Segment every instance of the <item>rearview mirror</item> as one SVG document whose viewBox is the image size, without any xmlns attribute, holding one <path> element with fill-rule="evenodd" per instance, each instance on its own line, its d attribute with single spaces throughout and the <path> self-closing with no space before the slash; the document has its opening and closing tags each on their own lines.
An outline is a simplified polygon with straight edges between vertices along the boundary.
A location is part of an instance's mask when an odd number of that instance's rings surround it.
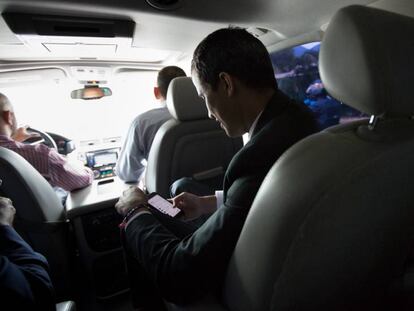
<svg viewBox="0 0 414 311">
<path fill-rule="evenodd" d="M 79 89 L 71 91 L 71 98 L 74 99 L 81 99 L 86 100 L 99 99 L 105 96 L 111 96 L 112 92 L 110 88 L 106 87 L 92 86 L 86 85 L 83 89 Z"/>
</svg>

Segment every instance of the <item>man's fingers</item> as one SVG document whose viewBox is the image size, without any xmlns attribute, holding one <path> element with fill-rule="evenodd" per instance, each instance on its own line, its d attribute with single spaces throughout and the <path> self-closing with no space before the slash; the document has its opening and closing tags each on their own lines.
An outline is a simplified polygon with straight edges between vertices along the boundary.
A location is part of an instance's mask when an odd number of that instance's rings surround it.
<svg viewBox="0 0 414 311">
<path fill-rule="evenodd" d="M 187 197 L 187 193 L 185 192 L 183 192 L 173 198 L 169 199 L 172 200 L 173 205 L 175 206 L 179 204 L 183 204 L 181 203 L 184 202 L 186 197 Z"/>
<path fill-rule="evenodd" d="M 119 201 L 115 204 L 115 208 L 118 209 L 120 204 L 120 200 L 117 200 Z"/>
<path fill-rule="evenodd" d="M 186 196 L 188 194 L 185 192 L 183 192 L 178 195 L 170 199 L 174 200 L 182 198 Z"/>
<path fill-rule="evenodd" d="M 125 215 L 130 209 L 136 206 L 141 203 L 146 202 L 146 195 L 139 187 L 135 186 L 130 186 L 130 187 L 123 191 L 123 192 L 117 203 L 115 204 L 115 208 L 119 214 Z"/>
<path fill-rule="evenodd" d="M 131 190 L 133 186 L 131 186 L 122 192 L 122 196 L 126 196 L 130 191 L 131 193 Z"/>
<path fill-rule="evenodd" d="M 135 189 L 136 187 L 137 186 L 130 185 L 127 189 L 123 191 L 123 195 L 125 195 L 129 193 Z"/>
<path fill-rule="evenodd" d="M 12 202 L 10 198 L 0 196 L 0 200 L 6 202 L 10 202 L 11 205 Z"/>
<path fill-rule="evenodd" d="M 115 204 L 115 208 L 119 214 L 124 215 L 125 211 L 125 206 L 121 203 L 119 201 Z"/>
<path fill-rule="evenodd" d="M 29 132 L 28 134 L 29 138 L 40 137 L 42 136 L 38 133 L 36 132 Z"/>
<path fill-rule="evenodd" d="M 115 208 L 119 208 L 119 206 L 123 204 L 123 200 L 121 196 L 116 203 L 115 206 Z"/>
<path fill-rule="evenodd" d="M 183 204 L 183 200 L 180 198 L 176 198 L 178 199 L 173 199 L 172 202 L 173 206 L 176 207 L 181 207 Z"/>
<path fill-rule="evenodd" d="M 0 197 L 0 206 L 12 206 L 14 208 L 12 205 L 12 203 L 11 199 L 4 197 Z"/>
</svg>

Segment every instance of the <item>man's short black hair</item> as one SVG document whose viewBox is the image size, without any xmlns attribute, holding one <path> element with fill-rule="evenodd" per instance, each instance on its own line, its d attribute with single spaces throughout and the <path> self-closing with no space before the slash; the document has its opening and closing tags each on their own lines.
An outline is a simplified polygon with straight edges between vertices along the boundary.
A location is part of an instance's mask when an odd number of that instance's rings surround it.
<svg viewBox="0 0 414 311">
<path fill-rule="evenodd" d="M 192 63 L 191 70 L 197 74 L 201 81 L 216 89 L 220 72 L 225 72 L 238 78 L 247 86 L 253 88 L 270 88 L 277 89 L 277 84 L 269 54 L 262 42 L 244 29 L 238 28 L 227 28 L 217 30 L 209 35 L 199 44 L 194 52 Z"/>
<path fill-rule="evenodd" d="M 175 66 L 167 66 L 160 70 L 158 74 L 157 81 L 157 85 L 159 89 L 161 95 L 165 98 L 166 98 L 168 87 L 170 83 L 174 78 L 179 77 L 184 77 L 187 75 L 186 74 L 182 68 Z"/>
</svg>

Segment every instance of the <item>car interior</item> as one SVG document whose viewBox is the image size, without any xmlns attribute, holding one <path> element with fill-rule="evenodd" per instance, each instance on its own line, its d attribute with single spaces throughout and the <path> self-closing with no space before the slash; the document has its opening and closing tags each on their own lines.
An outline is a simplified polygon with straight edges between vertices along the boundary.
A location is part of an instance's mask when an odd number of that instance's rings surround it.
<svg viewBox="0 0 414 311">
<path fill-rule="evenodd" d="M 199 42 L 216 29 L 242 26 L 264 43 L 270 54 L 279 88 L 289 96 L 306 104 L 318 119 L 322 131 L 299 142 L 282 155 L 269 172 L 257 194 L 231 259 L 221 294 L 209 293 L 201 300 L 185 306 L 165 302 L 168 310 L 369 310 L 373 309 L 410 310 L 414 307 L 413 266 L 414 210 L 410 207 L 413 200 L 414 111 L 411 88 L 414 77 L 414 2 L 410 0 L 232 0 L 188 1 L 184 0 L 100 1 L 79 0 L 55 1 L 0 0 L 0 92 L 8 96 L 15 109 L 18 121 L 41 137 L 24 143 L 48 145 L 72 161 L 79 161 L 93 170 L 95 179 L 90 186 L 71 192 L 63 204 L 45 179 L 24 158 L 0 146 L 0 195 L 11 198 L 17 211 L 14 227 L 31 246 L 48 259 L 58 310 L 132 310 L 129 285 L 121 245 L 118 224 L 123 220 L 113 207 L 124 190 L 132 185 L 117 178 L 115 167 L 128 126 L 137 115 L 155 107 L 153 92 L 158 71 L 168 65 L 181 66 L 188 76 L 172 80 L 168 90 L 167 106 L 172 116 L 157 132 L 146 164 L 145 185 L 148 192 L 157 192 L 169 198 L 169 187 L 177 179 L 190 176 L 202 181 L 208 180 L 218 191 L 230 160 L 248 138 L 229 139 L 215 120 L 210 120 L 203 100 L 199 98 L 190 77 L 192 53 Z"/>
<path fill-rule="evenodd" d="M 190 77 L 180 77 L 173 80 L 168 88 L 167 105 L 172 114 L 173 118 L 161 126 L 156 135 L 152 144 L 147 163 L 145 184 L 148 192 L 156 192 L 165 197 L 169 197 L 171 184 L 180 178 L 186 176 L 194 176 L 199 182 L 208 181 L 212 189 L 221 189 L 224 176 L 224 172 L 235 153 L 241 148 L 243 143 L 241 138 L 228 138 L 217 122 L 208 118 L 207 110 L 203 100 L 199 97 Z"/>
</svg>

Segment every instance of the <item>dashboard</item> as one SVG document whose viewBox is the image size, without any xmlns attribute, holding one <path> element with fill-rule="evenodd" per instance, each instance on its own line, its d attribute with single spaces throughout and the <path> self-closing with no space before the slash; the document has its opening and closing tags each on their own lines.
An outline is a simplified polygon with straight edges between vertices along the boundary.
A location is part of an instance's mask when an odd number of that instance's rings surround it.
<svg viewBox="0 0 414 311">
<path fill-rule="evenodd" d="M 41 131 L 37 129 L 30 128 L 29 131 L 37 133 L 39 136 L 27 139 L 24 143 L 31 144 L 37 144 L 42 143 L 52 148 L 56 148 L 59 153 L 75 160 L 79 160 L 93 171 L 95 180 L 98 180 L 116 176 L 115 172 L 115 168 L 120 152 L 120 137 L 113 137 L 104 143 L 98 139 L 89 141 L 81 142 L 80 147 L 76 153 L 72 152 L 76 149 L 75 144 L 72 140 L 63 136 L 53 133 Z"/>
<path fill-rule="evenodd" d="M 85 153 L 85 165 L 92 169 L 95 179 L 101 179 L 115 176 L 115 166 L 118 159 L 120 148 L 112 148 L 108 149 L 91 151 Z"/>
</svg>

